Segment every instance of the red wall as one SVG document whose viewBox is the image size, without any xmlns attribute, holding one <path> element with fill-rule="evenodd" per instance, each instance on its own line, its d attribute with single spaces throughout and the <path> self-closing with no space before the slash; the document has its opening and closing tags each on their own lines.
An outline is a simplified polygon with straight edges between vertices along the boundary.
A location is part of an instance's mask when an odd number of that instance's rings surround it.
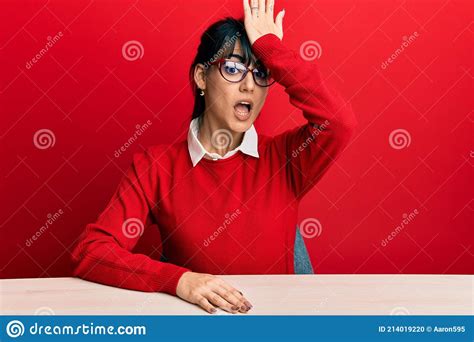
<svg viewBox="0 0 474 342">
<path fill-rule="evenodd" d="M 69 256 L 72 246 L 85 225 L 96 218 L 112 194 L 133 153 L 153 144 L 173 141 L 187 130 L 193 100 L 187 82 L 187 71 L 203 29 L 222 16 L 242 16 L 241 1 L 87 1 L 3 1 L 0 37 L 0 217 L 2 277 L 66 276 L 70 274 Z M 473 219 L 472 189 L 473 144 L 472 123 L 472 9 L 467 1 L 316 1 L 279 1 L 276 7 L 286 9 L 284 43 L 298 51 L 305 41 L 316 40 L 323 50 L 318 62 L 324 77 L 351 102 L 359 121 L 359 130 L 337 163 L 301 203 L 299 219 L 314 218 L 321 222 L 321 235 L 306 240 L 317 273 L 473 273 L 472 225 Z M 260 133 L 275 134 L 304 122 L 298 112 L 289 117 L 292 107 L 281 86 L 275 85 L 256 125 Z M 144 56 L 136 61 L 127 61 L 122 54 L 122 46 L 132 39 L 143 44 Z M 148 119 L 153 123 L 125 153 L 116 158 L 113 153 L 133 135 L 137 124 L 144 124 Z M 51 129 L 55 138 L 54 147 L 38 149 L 32 140 L 39 129 Z M 410 145 L 399 149 L 390 146 L 390 134 L 398 128 L 410 136 Z M 415 217 L 387 244 L 381 243 L 403 220 L 402 215 L 416 211 Z M 31 245 L 25 242 L 46 223 L 47 214 L 62 213 Z M 381 66 L 408 36 L 419 34 L 386 68 Z M 150 253 L 157 247 L 149 242 L 157 232 L 149 229 L 138 250 Z M 31 66 L 26 65 L 56 34 L 59 38 L 46 53 Z"/>
</svg>

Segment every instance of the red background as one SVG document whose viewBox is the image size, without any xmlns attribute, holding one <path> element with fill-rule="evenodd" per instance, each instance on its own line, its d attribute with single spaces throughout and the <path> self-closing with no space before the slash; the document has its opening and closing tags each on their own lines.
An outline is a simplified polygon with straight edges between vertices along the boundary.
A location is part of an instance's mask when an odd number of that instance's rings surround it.
<svg viewBox="0 0 474 342">
<path fill-rule="evenodd" d="M 224 16 L 242 16 L 241 1 L 2 1 L 0 40 L 0 181 L 1 277 L 70 276 L 69 254 L 85 224 L 95 220 L 112 194 L 124 170 L 130 165 L 132 154 L 150 145 L 183 138 L 188 126 L 193 101 L 187 79 L 187 72 L 202 32 L 211 23 Z M 350 101 L 359 121 L 359 130 L 337 163 L 303 201 L 300 208 L 300 219 L 317 218 L 322 224 L 322 235 L 306 240 L 316 273 L 473 273 L 472 225 L 473 219 L 472 188 L 473 145 L 472 132 L 472 9 L 467 1 L 280 1 L 275 9 L 286 8 L 284 43 L 297 51 L 304 42 L 315 39 L 323 49 L 318 61 L 324 78 Z M 293 108 L 280 85 L 272 88 L 256 127 L 260 133 L 275 134 L 304 122 L 298 113 L 290 114 Z M 129 40 L 138 40 L 144 47 L 144 57 L 132 63 L 122 57 L 122 45 Z M 44 127 L 53 131 L 56 139 L 54 147 L 42 150 L 33 145 L 33 134 Z M 119 159 L 113 155 L 133 134 L 136 124 L 144 124 L 149 119 L 153 124 Z M 395 149 L 389 145 L 389 134 L 399 127 L 409 132 L 412 142 L 407 148 Z M 402 222 L 402 215 L 416 209 L 420 213 L 385 248 L 380 242 Z M 48 214 L 60 209 L 65 213 L 29 247 L 24 244 L 45 223 Z M 380 65 L 402 44 L 402 39 L 416 31 L 420 36 L 384 70 Z M 29 70 L 26 65 L 46 44 L 48 36 L 55 36 L 60 30 L 64 36 Z M 137 249 L 158 258 L 157 246 L 151 241 L 157 232 L 149 228 Z"/>
</svg>

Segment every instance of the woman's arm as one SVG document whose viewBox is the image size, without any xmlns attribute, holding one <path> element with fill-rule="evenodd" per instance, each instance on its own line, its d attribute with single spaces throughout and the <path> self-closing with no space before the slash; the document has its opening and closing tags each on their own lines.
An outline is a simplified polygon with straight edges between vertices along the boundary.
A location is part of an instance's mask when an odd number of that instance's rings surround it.
<svg viewBox="0 0 474 342">
<path fill-rule="evenodd" d="M 272 156 L 279 160 L 282 170 L 287 171 L 287 180 L 296 197 L 300 199 L 317 183 L 347 144 L 356 127 L 356 120 L 350 106 L 336 92 L 330 91 L 321 78 L 317 64 L 305 61 L 296 53 L 282 44 L 284 10 L 279 12 L 274 19 L 274 0 L 243 0 L 243 4 L 245 16 L 245 28 L 255 54 L 270 70 L 275 80 L 283 86 L 290 97 L 290 102 L 302 111 L 304 116 L 308 122 L 304 125 L 280 134 L 273 139 L 270 147 Z"/>
<path fill-rule="evenodd" d="M 232 313 L 241 312 L 247 312 L 252 306 L 242 293 L 220 278 L 210 274 L 193 272 L 186 268 L 169 263 L 160 262 L 142 254 L 135 254 L 131 252 L 146 228 L 153 222 L 153 216 L 151 210 L 153 194 L 158 194 L 159 180 L 157 174 L 153 171 L 154 158 L 148 149 L 146 152 L 134 155 L 133 163 L 122 179 L 116 191 L 103 212 L 95 223 L 88 224 L 73 253 L 74 275 L 84 279 L 117 287 L 149 292 L 163 292 L 178 296 L 182 299 L 199 306 L 210 313 L 216 313 L 215 306 Z"/>
<path fill-rule="evenodd" d="M 281 161 L 287 172 L 290 185 L 296 197 L 301 198 L 317 183 L 347 144 L 355 129 L 357 123 L 350 105 L 343 100 L 338 93 L 330 90 L 322 81 L 318 65 L 315 63 L 303 60 L 297 53 L 286 47 L 276 35 L 269 33 L 258 38 L 251 47 L 259 58 L 270 70 L 275 80 L 285 88 L 285 92 L 290 95 L 290 103 L 300 109 L 308 122 L 304 125 L 287 131 L 273 138 L 270 147 L 277 151 L 286 151 L 281 157 Z"/>
<path fill-rule="evenodd" d="M 178 282 L 183 273 L 190 270 L 170 263 L 161 262 L 141 254 L 135 254 L 131 252 L 146 228 L 152 223 L 152 217 L 150 213 L 150 205 L 146 195 L 146 191 L 154 191 L 157 185 L 149 182 L 141 182 L 142 177 L 150 179 L 151 171 L 151 157 L 147 152 L 143 154 L 136 154 L 132 164 L 123 177 L 117 189 L 105 209 L 95 223 L 88 224 L 73 253 L 74 275 L 84 279 L 117 287 L 149 292 L 163 292 L 175 295 Z"/>
</svg>

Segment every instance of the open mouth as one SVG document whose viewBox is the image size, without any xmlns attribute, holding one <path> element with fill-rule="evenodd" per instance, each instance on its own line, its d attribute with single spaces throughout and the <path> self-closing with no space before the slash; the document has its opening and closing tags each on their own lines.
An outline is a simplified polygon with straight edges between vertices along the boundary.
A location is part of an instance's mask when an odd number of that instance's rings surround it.
<svg viewBox="0 0 474 342">
<path fill-rule="evenodd" d="M 248 101 L 238 101 L 234 107 L 235 112 L 238 119 L 243 120 L 247 120 L 250 116 L 252 108 L 252 102 Z"/>
</svg>

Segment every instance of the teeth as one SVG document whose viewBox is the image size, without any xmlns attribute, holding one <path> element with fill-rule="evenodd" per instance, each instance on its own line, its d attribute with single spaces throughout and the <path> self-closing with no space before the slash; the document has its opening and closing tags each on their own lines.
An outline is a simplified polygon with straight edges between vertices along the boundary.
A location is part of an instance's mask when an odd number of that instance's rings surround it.
<svg viewBox="0 0 474 342">
<path fill-rule="evenodd" d="M 247 102 L 241 101 L 243 102 L 239 102 L 239 103 L 247 106 L 250 112 L 251 107 L 251 104 Z"/>
</svg>

